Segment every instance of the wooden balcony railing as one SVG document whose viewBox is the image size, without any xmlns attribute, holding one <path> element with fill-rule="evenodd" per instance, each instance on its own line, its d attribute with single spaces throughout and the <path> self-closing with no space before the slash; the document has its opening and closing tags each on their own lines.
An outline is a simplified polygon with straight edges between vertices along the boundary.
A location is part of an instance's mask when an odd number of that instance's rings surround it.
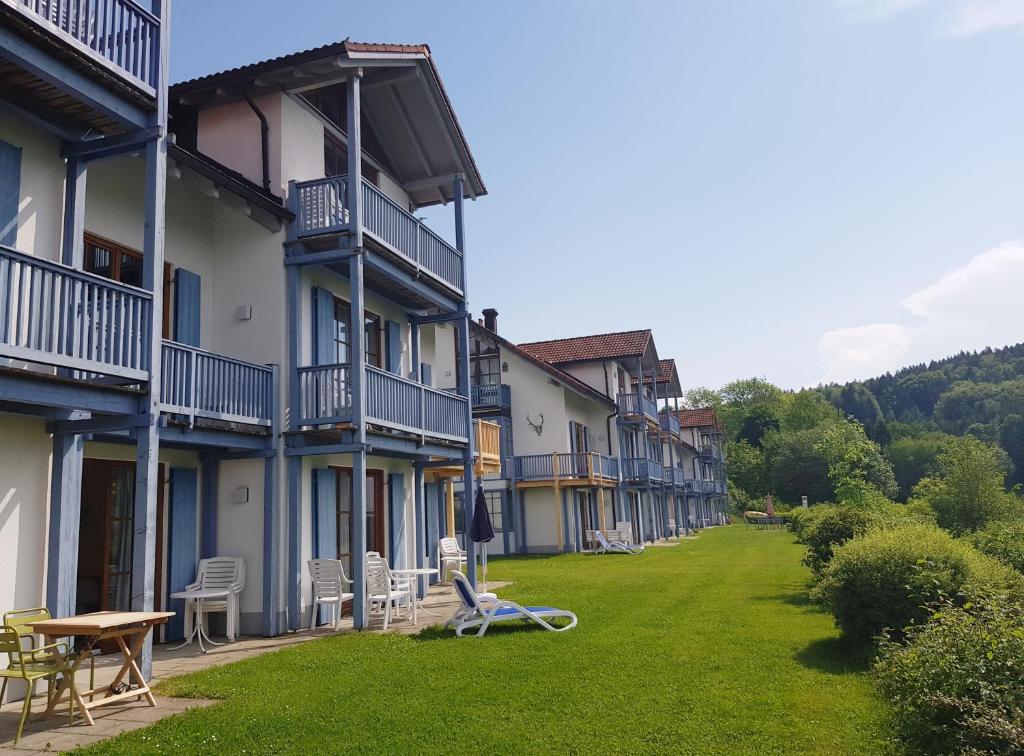
<svg viewBox="0 0 1024 756">
<path fill-rule="evenodd" d="M 673 413 L 663 411 L 658 413 L 659 422 L 661 430 L 677 436 L 679 436 L 681 430 L 678 416 Z"/>
<path fill-rule="evenodd" d="M 644 417 L 656 421 L 658 417 L 658 412 L 656 403 L 651 399 L 642 394 L 634 393 L 620 393 L 617 398 L 620 415 L 631 417 Z"/>
<path fill-rule="evenodd" d="M 365 420 L 370 423 L 412 434 L 465 443 L 468 403 L 464 397 L 419 383 L 371 366 L 367 366 L 365 386 Z M 298 426 L 323 425 L 347 422 L 352 419 L 352 404 L 350 370 L 349 364 L 331 364 L 298 368 L 299 398 Z"/>
<path fill-rule="evenodd" d="M 654 481 L 656 482 L 664 480 L 664 468 L 659 462 L 652 460 L 640 458 L 626 458 L 621 460 L 622 474 L 623 480 L 636 482 L 637 481 Z"/>
<path fill-rule="evenodd" d="M 493 384 L 491 385 L 475 385 L 471 387 L 471 394 L 472 404 L 474 408 L 481 407 L 487 407 L 508 408 L 511 404 L 511 390 L 510 386 L 503 384 Z"/>
<path fill-rule="evenodd" d="M 199 417 L 270 427 L 273 423 L 274 368 L 267 366 L 253 364 L 171 341 L 164 340 L 162 347 L 161 386 L 161 410 L 187 416 L 190 422 Z"/>
<path fill-rule="evenodd" d="M 150 292 L 40 258 L 24 254 L 0 245 L 0 356 L 25 361 L 91 373 L 144 381 L 149 375 L 152 298 Z"/>
<path fill-rule="evenodd" d="M 376 241 L 413 267 L 417 274 L 425 274 L 460 294 L 463 290 L 462 253 L 455 248 L 372 184 L 364 180 L 362 188 L 363 193 L 364 231 Z M 349 219 L 346 209 L 347 177 L 343 175 L 296 183 L 296 228 L 299 238 L 348 231 Z"/>
<path fill-rule="evenodd" d="M 67 44 L 123 77 L 147 94 L 154 95 L 159 78 L 160 52 L 160 28 L 161 20 L 133 0 L 0 0 L 3 4 L 16 10 L 23 16 L 41 26 Z"/>
<path fill-rule="evenodd" d="M 617 483 L 619 479 L 618 459 L 591 452 L 583 453 L 559 453 L 515 456 L 513 460 L 516 478 L 522 481 L 578 482 L 583 481 L 596 485 L 604 483 Z"/>
<path fill-rule="evenodd" d="M 497 424 L 476 419 L 474 423 L 475 450 L 482 465 L 500 468 L 501 462 L 501 441 L 500 437 L 501 427 Z"/>
</svg>

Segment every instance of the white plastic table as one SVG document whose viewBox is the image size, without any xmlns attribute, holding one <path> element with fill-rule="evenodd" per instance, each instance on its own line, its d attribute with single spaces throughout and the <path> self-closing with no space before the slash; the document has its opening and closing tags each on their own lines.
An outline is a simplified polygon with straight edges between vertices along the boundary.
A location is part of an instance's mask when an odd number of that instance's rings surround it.
<svg viewBox="0 0 1024 756">
<path fill-rule="evenodd" d="M 207 643 L 218 646 L 224 643 L 213 641 L 209 636 L 204 625 L 203 601 L 208 599 L 213 600 L 228 599 L 231 593 L 226 589 L 207 588 L 181 591 L 170 594 L 171 599 L 184 599 L 186 603 L 185 611 L 188 612 L 188 604 L 192 602 L 197 603 L 196 612 L 196 618 L 190 636 L 181 644 L 170 649 L 176 650 L 190 644 L 195 640 L 198 641 L 201 653 L 205 654 L 207 651 L 203 644 L 204 638 Z"/>
<path fill-rule="evenodd" d="M 439 569 L 425 567 L 419 568 L 392 569 L 391 574 L 398 579 L 406 579 L 415 580 L 419 577 L 429 577 L 439 574 Z M 417 621 L 417 608 L 431 616 L 439 616 L 434 613 L 426 609 L 422 602 L 418 596 L 418 585 L 413 584 L 413 600 L 412 604 L 413 612 L 413 619 L 414 625 Z"/>
</svg>

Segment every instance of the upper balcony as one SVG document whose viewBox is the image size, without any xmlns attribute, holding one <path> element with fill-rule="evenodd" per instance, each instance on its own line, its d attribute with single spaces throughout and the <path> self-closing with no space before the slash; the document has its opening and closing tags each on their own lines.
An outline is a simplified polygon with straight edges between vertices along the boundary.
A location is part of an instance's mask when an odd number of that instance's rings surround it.
<svg viewBox="0 0 1024 756">
<path fill-rule="evenodd" d="M 699 454 L 701 458 L 707 461 L 722 462 L 723 458 L 722 452 L 720 447 L 714 444 L 703 444 L 699 449 Z"/>
<path fill-rule="evenodd" d="M 617 399 L 619 413 L 624 419 L 638 421 L 644 420 L 658 428 L 658 409 L 655 401 L 640 393 L 619 393 Z"/>
<path fill-rule="evenodd" d="M 653 483 L 660 483 L 665 479 L 664 469 L 661 463 L 654 460 L 639 458 L 625 458 L 621 460 L 622 476 L 623 481 L 642 484 Z"/>
<path fill-rule="evenodd" d="M 59 377 L 62 382 L 93 386 L 143 385 L 149 382 L 152 297 L 148 291 L 0 246 L 0 357 L 50 368 L 47 372 L 25 371 L 36 378 Z M 253 364 L 170 341 L 163 341 L 160 411 L 185 417 L 190 427 L 199 418 L 266 427 L 273 425 L 274 368 Z M 133 400 L 131 412 L 137 412 L 137 401 Z"/>
<path fill-rule="evenodd" d="M 83 58 L 101 70 L 129 84 L 148 97 L 155 97 L 159 80 L 161 20 L 134 0 L 0 0 L 0 8 L 11 21 L 24 32 L 32 30 L 59 53 Z"/>
<path fill-rule="evenodd" d="M 684 486 L 686 478 L 685 477 L 685 471 L 681 468 L 675 467 L 675 468 L 666 468 L 666 482 L 670 482 L 674 485 L 679 486 Z"/>
<path fill-rule="evenodd" d="M 494 475 L 500 476 L 502 472 L 502 461 L 500 453 L 500 436 L 501 428 L 498 424 L 476 419 L 474 423 L 474 471 L 477 476 Z M 432 467 L 431 472 L 436 477 L 462 477 L 464 473 L 464 467 L 460 464 L 453 464 L 444 466 Z"/>
<path fill-rule="evenodd" d="M 469 408 L 466 398 L 441 389 L 431 387 L 372 366 L 366 366 L 364 419 L 369 424 L 411 435 L 465 444 L 468 440 L 466 436 L 466 425 Z M 349 424 L 352 420 L 351 367 L 346 363 L 302 367 L 298 369 L 299 409 L 295 427 Z"/>
<path fill-rule="evenodd" d="M 678 438 L 681 432 L 680 424 L 678 416 L 674 413 L 666 410 L 662 410 L 658 414 L 660 429 Z"/>
<path fill-rule="evenodd" d="M 511 406 L 511 386 L 504 384 L 492 384 L 490 385 L 472 385 L 471 390 L 471 402 L 474 410 L 508 410 Z"/>
<path fill-rule="evenodd" d="M 518 487 L 576 486 L 587 487 L 616 487 L 619 481 L 619 464 L 616 458 L 592 452 L 559 453 L 517 456 L 513 459 L 514 469 Z"/>
<path fill-rule="evenodd" d="M 423 278 L 442 291 L 461 297 L 464 289 L 462 253 L 376 187 L 364 179 L 362 183 L 363 232 L 376 248 L 417 278 Z M 296 183 L 296 234 L 301 239 L 345 233 L 351 230 L 347 211 L 346 194 L 349 189 L 347 176 L 343 175 Z"/>
</svg>

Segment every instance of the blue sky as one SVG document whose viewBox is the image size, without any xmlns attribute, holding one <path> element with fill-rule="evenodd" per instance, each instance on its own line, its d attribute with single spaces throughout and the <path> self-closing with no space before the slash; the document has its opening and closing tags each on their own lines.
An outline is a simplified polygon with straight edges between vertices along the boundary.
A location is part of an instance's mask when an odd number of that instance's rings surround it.
<svg viewBox="0 0 1024 756">
<path fill-rule="evenodd" d="M 855 378 L 958 351 L 1024 340 L 1024 181 L 1024 101 L 1018 80 L 1024 67 L 1024 0 L 829 0 L 661 2 L 379 2 L 175 0 L 172 24 L 173 81 L 350 37 L 358 41 L 429 42 L 491 194 L 467 207 L 471 307 L 497 307 L 501 333 L 516 342 L 651 326 L 661 355 L 676 357 L 685 386 L 720 385 L 736 377 L 763 376 L 787 388 Z M 441 232 L 450 229 L 450 207 L 429 213 Z"/>
</svg>

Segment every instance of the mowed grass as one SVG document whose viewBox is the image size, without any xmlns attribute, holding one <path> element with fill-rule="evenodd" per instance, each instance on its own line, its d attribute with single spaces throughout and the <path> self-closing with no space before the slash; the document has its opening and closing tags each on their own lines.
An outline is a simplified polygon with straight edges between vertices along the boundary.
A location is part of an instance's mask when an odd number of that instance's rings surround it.
<svg viewBox="0 0 1024 756">
<path fill-rule="evenodd" d="M 197 709 L 105 743 L 93 750 L 106 753 L 443 753 L 510 752 L 783 753 L 862 754 L 890 752 L 886 711 L 862 668 L 846 659 L 830 617 L 805 602 L 806 569 L 800 565 L 801 549 L 787 532 L 755 531 L 736 526 L 711 530 L 677 546 L 650 548 L 640 556 L 556 555 L 490 560 L 490 578 L 515 582 L 501 594 L 524 603 L 543 603 L 574 610 L 581 620 L 577 628 L 561 635 L 532 630 L 496 631 L 482 639 L 456 637 L 433 628 L 416 637 L 362 633 L 332 637 L 224 667 L 170 680 L 160 687 L 163 694 L 224 699 L 212 708 Z"/>
</svg>

